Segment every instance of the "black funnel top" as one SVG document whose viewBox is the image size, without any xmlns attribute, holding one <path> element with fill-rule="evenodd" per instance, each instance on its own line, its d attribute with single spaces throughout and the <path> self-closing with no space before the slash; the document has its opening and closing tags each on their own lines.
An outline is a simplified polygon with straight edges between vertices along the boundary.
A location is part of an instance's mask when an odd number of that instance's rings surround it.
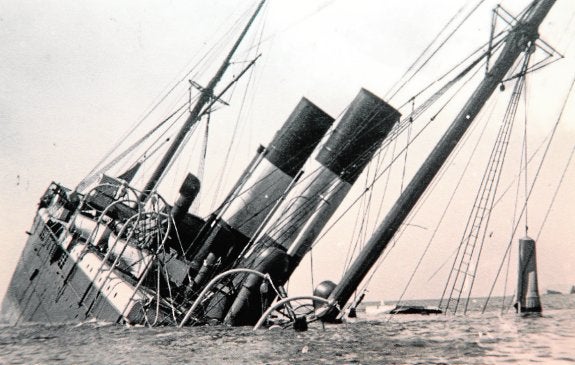
<svg viewBox="0 0 575 365">
<path fill-rule="evenodd" d="M 269 146 L 266 158 L 272 163 L 284 172 L 292 177 L 296 175 L 331 125 L 334 119 L 305 98 L 302 98 L 281 129 L 277 132 Z"/>
<path fill-rule="evenodd" d="M 387 103 L 369 91 L 362 89 L 350 105 L 336 128 L 320 151 L 316 160 L 338 175 L 345 181 L 353 184 L 393 126 L 399 119 L 401 114 Z"/>
<path fill-rule="evenodd" d="M 178 220 L 185 215 L 188 210 L 199 192 L 200 188 L 200 182 L 198 178 L 192 174 L 188 173 L 179 191 L 180 195 L 176 202 L 174 204 L 172 211 L 175 220 Z"/>
</svg>

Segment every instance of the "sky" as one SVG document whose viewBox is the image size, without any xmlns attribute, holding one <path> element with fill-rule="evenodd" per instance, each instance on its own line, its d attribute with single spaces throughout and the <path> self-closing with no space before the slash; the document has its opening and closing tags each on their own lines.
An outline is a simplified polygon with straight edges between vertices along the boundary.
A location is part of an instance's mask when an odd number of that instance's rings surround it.
<svg viewBox="0 0 575 365">
<path fill-rule="evenodd" d="M 0 297 L 3 296 L 27 236 L 39 197 L 53 179 L 73 188 L 174 81 L 187 77 L 185 71 L 224 34 L 228 26 L 255 2 L 222 0 L 203 1 L 22 1 L 10 0 L 0 3 L 0 42 L 3 46 L 3 60 L 0 64 L 0 238 Z M 462 5 L 467 12 L 477 1 L 416 1 L 340 0 L 288 1 L 270 0 L 255 28 L 260 31 L 248 36 L 249 43 L 262 39 L 260 46 L 239 52 L 233 72 L 237 73 L 243 62 L 261 51 L 262 55 L 251 75 L 249 93 L 244 96 L 238 86 L 228 106 L 214 113 L 211 129 L 215 140 L 208 145 L 208 158 L 203 195 L 222 197 L 251 158 L 259 144 L 267 144 L 303 95 L 334 117 L 338 117 L 362 86 L 385 98 L 395 82 Z M 575 228 L 573 216 L 575 172 L 572 166 L 567 172 L 557 199 L 541 232 L 541 225 L 575 139 L 574 111 L 572 106 L 565 113 L 546 164 L 529 205 L 529 234 L 538 238 L 539 289 L 566 290 L 575 283 Z M 542 37 L 567 57 L 533 74 L 528 84 L 529 104 L 529 125 L 528 142 L 540 147 L 557 118 L 575 68 L 574 21 L 575 4 L 569 0 L 559 0 L 541 28 Z M 401 296 L 450 195 L 464 159 L 451 161 L 455 171 L 445 176 L 426 202 L 370 281 L 368 299 L 393 300 Z M 482 173 L 480 160 L 454 201 L 451 216 L 447 216 L 406 292 L 405 298 L 437 298 L 443 288 L 450 256 L 461 234 L 461 216 L 467 216 L 474 188 Z M 399 107 L 417 90 L 488 39 L 493 1 L 484 1 L 467 25 L 423 71 L 423 76 L 388 102 Z M 328 279 L 337 281 L 345 262 L 355 216 L 350 216 L 334 226 L 313 251 L 313 283 Z M 383 200 L 382 216 L 402 187 L 401 180 L 408 181 L 449 122 L 456 108 L 448 108 L 431 128 L 431 133 L 410 146 L 405 171 L 396 166 L 388 194 L 382 199 L 382 189 L 374 191 L 375 200 Z M 476 285 L 477 295 L 486 295 L 509 239 L 514 213 L 512 208 L 501 208 L 493 219 L 482 260 L 486 279 Z M 290 284 L 290 293 L 311 293 L 310 258 L 304 260 Z M 234 144 L 227 173 L 222 179 L 214 166 L 220 166 L 232 131 L 241 141 Z M 516 186 L 521 150 L 510 157 L 503 184 Z M 162 191 L 168 200 L 173 198 L 181 179 L 177 175 Z M 504 1 L 503 5 L 516 15 L 527 1 Z M 529 168 L 528 179 L 533 179 L 542 148 Z M 497 133 L 495 122 L 486 127 L 486 135 Z M 513 245 L 510 272 L 513 277 L 516 249 Z M 200 213 L 208 213 L 214 202 L 201 205 Z M 188 165 L 176 164 L 176 173 L 184 174 Z M 480 126 L 470 131 L 470 140 L 482 130 Z M 369 219 L 369 231 L 375 226 L 375 212 Z M 516 196 L 510 192 L 504 199 L 512 204 Z M 461 156 L 470 156 L 471 148 L 462 148 Z M 478 149 L 489 152 L 489 146 L 483 142 Z M 511 278 L 506 293 L 513 292 Z M 349 206 L 354 192 L 342 206 Z M 189 143 L 197 146 L 200 141 L 193 138 Z M 197 82 L 206 82 L 206 77 L 198 76 Z M 520 147 L 521 139 L 513 140 L 513 144 Z M 487 112 L 477 120 L 487 121 Z M 464 90 L 453 98 L 466 96 Z M 198 151 L 190 147 L 190 157 Z M 501 93 L 508 96 L 512 87 Z M 414 132 L 423 126 L 414 124 Z"/>
</svg>

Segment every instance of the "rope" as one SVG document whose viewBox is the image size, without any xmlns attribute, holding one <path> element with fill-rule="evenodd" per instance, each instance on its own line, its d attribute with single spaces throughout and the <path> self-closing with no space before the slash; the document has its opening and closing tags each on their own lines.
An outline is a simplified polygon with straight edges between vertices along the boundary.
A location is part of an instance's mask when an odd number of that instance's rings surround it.
<svg viewBox="0 0 575 365">
<path fill-rule="evenodd" d="M 232 31 L 233 27 L 230 27 L 228 31 L 220 40 L 220 42 L 214 42 L 214 44 L 196 63 L 191 66 L 187 66 L 189 69 L 182 78 L 174 82 L 172 86 L 167 89 L 167 91 L 160 93 L 157 101 L 153 102 L 151 106 L 137 122 L 130 128 L 128 130 L 104 156 L 87 175 L 88 176 L 94 175 L 97 170 L 101 171 L 106 169 L 98 169 L 100 165 L 102 165 L 106 159 L 108 159 L 112 154 L 127 138 L 129 136 L 140 127 L 145 120 L 150 117 L 153 112 L 166 100 L 168 96 L 172 94 L 174 90 L 192 74 L 195 70 L 199 68 L 201 64 L 208 56 L 213 54 L 216 47 L 220 45 L 225 37 L 229 36 Z M 236 19 L 236 27 L 239 23 L 240 19 Z M 192 61 L 188 63 L 194 62 Z"/>
<path fill-rule="evenodd" d="M 429 239 L 427 244 L 414 269 L 405 287 L 398 300 L 398 306 L 402 300 L 408 289 L 425 256 L 434 240 L 436 235 L 454 200 L 456 193 L 458 192 L 464 177 L 468 169 L 486 130 L 489 124 L 485 123 L 462 172 L 457 182 L 454 190 L 451 194 L 449 199 L 432 234 Z M 478 123 L 474 123 L 466 138 L 461 144 L 461 146 L 465 145 L 467 139 L 469 139 Z M 488 121 L 493 112 L 496 104 L 494 103 L 489 114 Z M 460 150 L 455 152 L 454 159 L 455 159 Z"/>
<path fill-rule="evenodd" d="M 546 212 L 544 218 L 538 231 L 538 234 L 536 240 L 537 242 L 545 225 L 550 214 L 552 208 L 554 204 L 560 188 L 564 180 L 566 173 L 574 155 L 575 151 L 575 144 L 571 150 L 567 163 L 564 168 L 558 184 L 554 192 L 553 196 Z"/>
<path fill-rule="evenodd" d="M 78 185 L 75 190 L 77 191 L 81 191 L 94 182 L 95 182 L 98 176 L 112 167 L 134 150 L 168 121 L 175 115 L 185 108 L 187 104 L 183 104 L 175 111 L 141 138 L 133 144 L 111 161 L 103 167 L 99 169 L 93 169 Z"/>
<path fill-rule="evenodd" d="M 454 96 L 452 96 L 444 105 L 444 106 L 440 108 L 438 112 L 434 114 L 412 140 L 412 144 L 416 140 L 435 119 L 443 110 L 448 103 L 452 100 Z M 348 207 L 329 227 L 324 234 L 317 239 L 314 245 L 318 243 L 337 222 L 356 204 L 360 197 L 357 197 Z M 386 168 L 377 175 L 376 176 L 373 181 L 367 189 L 371 189 L 375 183 L 393 164 L 402 154 L 404 150 L 401 150 L 396 157 L 392 158 L 392 161 L 388 164 Z M 370 277 L 371 278 L 377 269 L 382 263 L 389 252 L 388 251 L 382 258 L 373 271 Z M 469 82 L 470 78 L 456 91 L 454 95 L 459 93 L 462 88 Z M 402 233 L 405 228 L 401 228 L 404 229 L 396 235 L 401 238 Z M 395 240 L 392 245 L 389 250 L 391 250 L 395 244 Z M 433 189 L 433 185 L 427 190 L 432 191 Z M 473 77 L 479 70 L 478 68 L 472 76 Z M 421 199 L 423 202 L 426 198 Z M 368 279 L 367 282 L 368 282 L 372 279 Z M 389 181 L 389 174 L 388 179 Z"/>
<path fill-rule="evenodd" d="M 417 203 L 406 219 L 396 236 L 391 245 L 373 268 L 370 275 L 366 281 L 365 288 L 372 279 L 375 273 L 383 263 L 402 236 L 415 217 L 419 212 L 433 192 L 445 174 L 448 166 L 449 166 L 451 161 L 459 154 L 463 144 L 459 144 L 453 154 L 448 157 L 448 161 L 444 164 L 439 173 L 425 192 L 421 199 Z M 453 95 L 427 123 L 430 124 L 453 98 Z M 454 94 L 458 94 L 461 90 L 470 80 L 470 77 Z M 480 69 L 479 68 L 473 73 L 472 77 L 478 73 Z M 421 134 L 422 130 L 417 135 Z M 467 139 L 469 135 L 468 133 Z"/>
<path fill-rule="evenodd" d="M 375 184 L 383 175 L 400 157 L 406 149 L 404 147 L 390 162 L 386 167 L 375 176 L 371 184 L 368 185 L 362 194 L 373 188 Z M 397 138 L 398 134 L 402 132 L 408 124 L 406 121 L 412 116 L 409 116 L 401 122 L 388 136 L 384 142 L 382 148 L 386 146 Z M 353 206 L 358 202 L 361 197 L 361 194 L 360 196 L 350 203 L 350 204 L 316 241 L 315 245 L 327 234 L 330 229 L 334 227 Z M 439 110 L 438 112 L 434 114 L 416 135 L 411 140 L 411 144 L 415 142 L 418 138 L 427 128 L 444 109 L 447 104 L 453 100 L 454 94 Z M 449 82 L 450 86 L 453 86 L 455 79 L 459 80 L 464 76 L 461 74 Z M 414 120 L 418 118 L 421 113 L 417 112 L 424 106 L 421 106 L 416 109 L 415 116 L 413 116 Z M 443 94 L 447 91 L 445 85 L 441 90 L 434 94 L 435 95 L 440 92 Z M 466 85 L 469 80 L 468 80 L 457 90 L 456 94 Z M 428 108 L 432 105 L 430 104 L 425 106 Z M 472 76 L 472 77 L 477 73 L 477 69 Z M 471 69 L 469 67 L 467 71 L 468 73 Z M 434 102 L 439 99 L 437 97 Z M 434 97 L 433 95 L 430 99 Z"/>
<path fill-rule="evenodd" d="M 214 191 L 213 196 L 217 198 L 220 194 L 222 186 L 224 182 L 224 174 L 228 167 L 230 157 L 234 144 L 237 139 L 238 135 L 238 128 L 240 127 L 240 123 L 244 110 L 248 96 L 248 92 L 254 80 L 254 74 L 253 69 L 251 69 L 249 75 L 247 83 L 240 104 L 240 108 L 233 130 L 232 135 L 232 139 L 229 144 L 224 158 L 224 162 L 220 170 L 219 176 L 217 180 L 218 182 Z M 259 54 L 259 46 L 263 32 L 263 26 L 259 33 L 260 39 L 257 44 L 256 49 L 257 54 Z M 213 210 L 216 203 L 216 199 L 213 199 L 211 209 Z"/>
<path fill-rule="evenodd" d="M 527 149 L 528 142 L 527 137 L 528 137 L 527 130 L 527 123 L 528 125 L 527 116 L 527 107 L 528 109 L 527 100 L 527 81 L 525 78 L 524 83 L 524 87 L 525 91 L 523 97 L 524 95 L 524 104 L 525 108 L 524 119 L 524 125 L 523 158 L 527 161 L 528 152 Z M 524 183 L 525 205 L 526 209 L 525 210 L 525 236 L 528 236 L 528 202 L 527 198 L 528 188 L 528 166 L 526 163 L 524 174 Z"/>
<path fill-rule="evenodd" d="M 511 255 L 508 255 L 507 258 L 507 266 L 505 279 L 504 284 L 503 300 L 502 301 L 501 314 L 503 314 L 507 306 L 506 307 L 505 302 L 507 287 L 508 279 L 509 275 L 510 261 Z"/>
<path fill-rule="evenodd" d="M 421 106 L 414 110 L 414 114 L 403 120 L 398 127 L 394 128 L 383 143 L 380 149 L 385 147 L 388 143 L 399 135 L 409 124 L 408 120 L 413 120 L 426 110 L 445 93 L 458 81 L 462 79 L 468 73 L 487 55 L 485 53 L 481 55 L 462 71 L 454 78 L 422 104 Z M 276 224 L 286 224 L 287 220 L 294 217 L 288 217 L 286 216 L 283 222 L 279 222 Z M 365 191 L 364 193 L 369 191 L 373 185 L 373 182 Z M 374 178 L 374 182 L 380 177 L 381 173 Z M 435 118 L 443 108 L 441 108 L 434 117 Z M 445 77 L 448 74 L 444 74 L 441 78 Z M 349 209 L 344 213 L 345 215 Z M 367 152 L 371 154 L 371 151 Z M 443 106 L 447 105 L 447 103 Z"/>
<path fill-rule="evenodd" d="M 415 118 L 430 106 L 442 95 L 457 81 L 465 75 L 474 67 L 478 64 L 485 55 L 483 54 L 449 83 L 440 90 L 433 95 L 421 106 L 416 110 L 415 115 L 411 115 L 410 118 L 413 119 Z M 407 127 L 407 123 L 404 121 L 401 128 L 395 128 L 395 135 L 393 131 L 392 131 L 384 143 L 385 144 L 381 147 L 385 147 L 386 141 L 390 141 L 394 139 L 394 136 L 397 136 L 401 131 Z M 445 77 L 449 72 L 443 75 L 440 79 Z M 455 68 L 451 69 L 454 70 Z"/>
<path fill-rule="evenodd" d="M 405 150 L 403 168 L 402 175 L 401 179 L 400 192 L 403 192 L 407 163 L 408 155 L 408 148 L 410 143 L 410 139 L 412 130 L 413 123 L 412 125 L 413 120 L 410 117 L 409 122 L 407 129 L 406 145 Z M 412 114 L 413 114 L 415 106 L 415 99 L 412 99 Z"/>
<path fill-rule="evenodd" d="M 504 163 L 510 136 L 525 78 L 523 77 L 517 80 L 494 145 L 478 191 L 470 213 L 468 219 L 458 252 L 452 266 L 450 277 L 455 274 L 446 306 L 446 314 L 449 309 L 451 302 L 455 301 L 453 311 L 455 315 L 464 289 L 470 275 L 470 283 L 463 313 L 466 313 L 469 301 L 475 280 L 488 226 L 490 221 L 492 210 Z M 472 262 L 476 246 L 479 241 L 479 250 L 476 255 L 475 264 L 471 275 L 468 271 Z M 527 70 L 530 55 L 527 51 L 521 70 Z M 448 279 L 444 292 L 445 292 L 450 283 Z M 454 292 L 458 294 L 454 299 Z"/>
<path fill-rule="evenodd" d="M 446 162 L 421 199 L 416 204 L 416 205 L 412 211 L 408 216 L 396 236 L 392 244 L 374 266 L 368 278 L 364 281 L 363 290 L 365 290 L 373 278 L 375 274 L 386 259 L 401 237 L 413 220 L 415 216 L 417 216 L 419 212 L 429 197 L 438 185 L 445 174 L 448 166 L 449 166 L 451 161 L 459 154 L 463 144 L 459 144 L 454 152 L 449 156 L 449 160 Z M 427 127 L 435 117 L 432 117 L 425 127 Z M 422 129 L 415 138 L 420 134 L 424 131 Z M 479 70 L 477 68 L 476 74 Z M 461 89 L 465 85 L 462 85 Z"/>
<path fill-rule="evenodd" d="M 551 136 L 547 144 L 542 158 L 536 172 L 529 191 L 527 200 L 529 199 L 532 193 L 539 176 L 541 170 L 548 153 L 556 132 L 559 124 L 562 118 L 570 96 L 573 90 L 573 86 L 575 85 L 575 76 L 571 82 L 568 92 L 563 104 L 560 112 L 558 118 L 555 123 L 552 130 Z M 502 268 L 505 257 L 509 253 L 511 245 L 513 241 L 513 236 L 514 236 L 518 226 L 517 223 L 514 228 L 505 253 L 504 258 L 501 263 L 498 269 L 496 276 L 494 280 L 482 311 L 483 314 L 490 299 L 499 276 Z M 524 204 L 521 211 L 520 216 L 521 217 L 525 209 L 525 204 Z"/>
<path fill-rule="evenodd" d="M 485 0 L 480 0 L 475 6 L 452 31 L 427 58 L 413 73 L 410 77 L 406 80 L 389 96 L 391 92 L 395 87 L 415 66 L 423 56 L 439 38 L 441 35 L 447 28 L 463 10 L 465 6 L 459 9 L 456 13 L 440 31 L 434 38 L 432 41 L 424 50 L 412 65 L 408 69 L 396 83 L 388 92 L 385 97 L 386 99 L 391 100 L 407 83 L 411 81 L 414 76 L 426 65 L 445 44 L 459 29 L 475 11 Z"/>
<path fill-rule="evenodd" d="M 437 92 L 432 96 L 436 98 L 434 99 L 433 99 L 429 102 L 428 103 L 421 106 L 417 111 L 421 113 L 422 112 L 426 109 L 450 88 L 454 83 L 460 79 L 470 71 L 485 55 L 482 55 L 479 59 L 475 61 L 472 65 L 467 68 L 462 72 L 451 82 L 443 88 L 438 92 Z M 372 194 L 373 193 L 368 190 L 372 190 L 368 186 L 362 194 L 363 197 L 367 196 L 371 196 Z M 286 219 L 283 224 L 287 224 L 287 219 Z M 409 137 L 407 145 L 409 145 L 410 144 Z M 293 224 L 294 219 L 290 219 L 290 220 Z M 374 183 L 377 178 L 377 174 L 375 178 L 374 179 Z M 368 199 L 366 204 L 369 204 L 369 199 Z M 412 121 L 413 120 L 413 116 L 411 116 Z M 406 126 L 406 127 L 410 125 L 411 125 L 411 123 Z M 413 113 L 416 110 L 412 110 Z M 295 218 L 293 217 L 288 217 L 291 218 Z M 333 227 L 333 225 L 329 227 Z M 359 235 L 362 233 L 358 233 Z M 316 242 L 320 240 L 318 238 L 318 240 Z"/>
<path fill-rule="evenodd" d="M 501 161 L 495 182 L 494 183 L 495 188 L 492 195 L 491 205 L 488 212 L 491 213 L 493 209 L 494 201 L 501 178 L 501 173 L 505 159 L 506 153 L 509 143 L 510 134 L 518 107 L 521 92 L 525 90 L 527 81 L 525 76 L 528 69 L 531 58 L 531 52 L 527 51 L 522 68 L 523 72 L 523 76 L 515 86 L 514 94 L 512 95 L 516 96 L 513 106 L 510 107 L 514 108 L 508 112 L 510 112 L 509 120 L 510 119 L 509 126 L 507 132 L 506 141 L 504 141 L 504 149 L 501 155 Z M 485 226 L 476 261 L 468 296 L 465 305 L 464 313 L 466 314 L 471 294 L 475 280 L 481 255 L 485 241 L 485 237 L 491 216 L 489 213 Z"/>
</svg>

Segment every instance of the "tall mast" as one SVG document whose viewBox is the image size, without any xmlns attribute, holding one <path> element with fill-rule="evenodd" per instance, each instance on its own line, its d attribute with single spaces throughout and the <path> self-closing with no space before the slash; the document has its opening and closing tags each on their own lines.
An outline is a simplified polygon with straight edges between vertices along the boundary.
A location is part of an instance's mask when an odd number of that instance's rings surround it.
<svg viewBox="0 0 575 365">
<path fill-rule="evenodd" d="M 145 201 L 151 192 L 155 190 L 166 170 L 169 166 L 178 150 L 182 144 L 191 128 L 200 120 L 204 108 L 214 97 L 214 90 L 216 86 L 229 66 L 230 61 L 262 7 L 266 0 L 261 0 L 251 17 L 239 36 L 232 48 L 215 74 L 205 88 L 201 89 L 200 95 L 188 118 L 175 137 L 172 143 L 154 172 L 143 189 L 140 197 L 140 201 Z"/>
<path fill-rule="evenodd" d="M 529 9 L 512 29 L 507 37 L 505 45 L 499 56 L 491 68 L 441 139 L 427 158 L 377 229 L 329 297 L 329 301 L 343 308 L 355 290 L 378 259 L 418 200 L 425 191 L 481 109 L 510 69 L 521 53 L 528 50 L 538 37 L 538 28 L 556 0 L 535 0 L 530 4 Z M 323 315 L 324 320 L 333 320 L 338 314 L 334 307 Z"/>
</svg>

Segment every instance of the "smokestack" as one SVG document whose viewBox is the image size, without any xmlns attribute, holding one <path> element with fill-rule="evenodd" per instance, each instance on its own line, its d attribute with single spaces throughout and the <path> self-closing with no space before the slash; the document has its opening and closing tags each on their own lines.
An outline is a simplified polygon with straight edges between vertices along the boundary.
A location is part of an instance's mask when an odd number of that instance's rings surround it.
<svg viewBox="0 0 575 365">
<path fill-rule="evenodd" d="M 350 105 L 335 129 L 300 179 L 298 184 L 290 191 L 264 229 L 265 233 L 257 243 L 254 249 L 244 257 L 240 266 L 256 269 L 271 267 L 282 267 L 284 255 L 277 255 L 277 262 L 273 262 L 276 257 L 268 254 L 269 249 L 286 252 L 289 260 L 289 267 L 280 274 L 266 271 L 261 271 L 270 274 L 275 283 L 281 285 L 288 279 L 336 209 L 340 204 L 356 180 L 399 118 L 400 113 L 381 99 L 365 89 L 361 89 L 359 93 Z M 223 321 L 228 325 L 255 324 L 254 317 L 247 308 L 256 309 L 260 300 L 257 291 L 261 278 L 251 274 L 245 280 L 241 277 L 234 280 L 234 286 L 238 293 Z M 219 313 L 209 313 L 218 319 Z M 221 297 L 216 296 L 216 302 Z"/>
<path fill-rule="evenodd" d="M 519 240 L 518 281 L 517 294 L 517 302 L 515 305 L 519 314 L 536 313 L 542 312 L 538 289 L 535 242 L 534 240 L 527 236 Z"/>
<path fill-rule="evenodd" d="M 362 88 L 341 119 L 339 123 L 319 152 L 315 160 L 311 161 L 311 166 L 300 179 L 300 183 L 292 189 L 270 221 L 263 240 L 264 245 L 276 244 L 284 247 L 292 258 L 293 268 L 297 266 L 329 219 L 340 204 L 393 126 L 400 119 L 400 113 L 380 98 Z"/>
<path fill-rule="evenodd" d="M 247 237 L 251 237 L 279 197 L 283 194 L 288 186 L 332 124 L 335 120 L 305 98 L 302 98 L 281 129 L 277 132 L 269 146 L 262 162 L 246 180 L 242 188 L 237 194 L 239 198 L 233 200 L 222 215 L 222 219 Z"/>
<path fill-rule="evenodd" d="M 194 279 L 197 285 L 204 281 L 205 275 L 211 271 L 211 267 L 201 267 L 221 259 L 221 267 L 225 267 L 228 261 L 235 259 L 264 220 L 276 202 L 282 196 L 289 185 L 331 125 L 334 119 L 303 97 L 283 126 L 276 134 L 257 166 L 242 175 L 243 180 L 236 191 L 231 193 L 231 199 L 221 212 L 221 218 L 217 220 L 209 235 L 193 259 L 193 268 L 197 272 L 201 270 L 202 274 Z"/>
<path fill-rule="evenodd" d="M 200 188 L 200 182 L 197 177 L 190 173 L 188 173 L 179 191 L 180 195 L 174 204 L 172 210 L 172 214 L 175 221 L 179 221 L 186 214 L 194 200 L 199 192 Z"/>
</svg>

